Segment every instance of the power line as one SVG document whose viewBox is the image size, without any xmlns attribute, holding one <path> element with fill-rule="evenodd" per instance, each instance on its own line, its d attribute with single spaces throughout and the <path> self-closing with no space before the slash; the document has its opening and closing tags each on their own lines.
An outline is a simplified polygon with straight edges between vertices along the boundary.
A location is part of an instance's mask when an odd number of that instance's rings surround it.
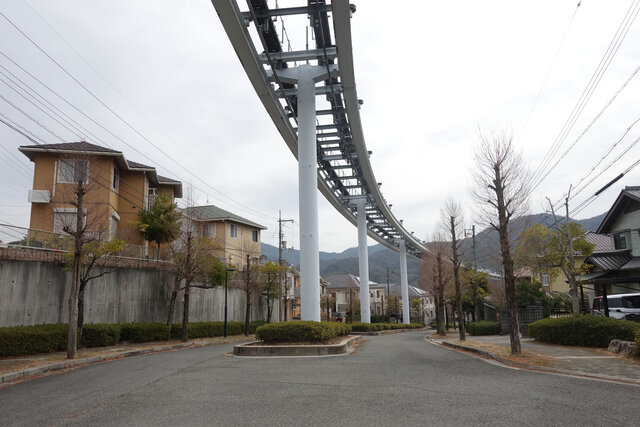
<svg viewBox="0 0 640 427">
<path fill-rule="evenodd" d="M 63 72 L 83 89 L 93 98 L 116 117 L 129 128 L 172 162 L 209 188 L 222 195 L 237 205 L 261 217 L 267 218 L 269 217 L 225 195 L 206 182 L 165 152 L 109 106 L 83 84 L 42 48 L 3 13 L 0 10 L 0 15 L 13 27 L 21 34 L 35 47 L 58 67 Z M 205 191 L 193 185 L 193 187 L 204 193 Z M 180 180 L 184 181 L 181 177 Z"/>
<path fill-rule="evenodd" d="M 632 3 L 619 26 L 601 60 L 562 128 L 541 162 L 531 178 L 531 182 L 538 182 L 534 185 L 534 189 L 538 184 L 547 177 L 542 177 L 546 169 L 570 132 L 598 85 L 602 77 L 608 68 L 635 19 L 640 11 L 639 4 L 639 0 L 633 0 Z"/>
<path fill-rule="evenodd" d="M 628 84 L 636 75 L 640 70 L 640 66 L 638 66 L 624 83 L 592 120 L 576 139 L 546 172 L 545 174 L 532 189 L 531 191 L 535 190 L 547 177 L 574 147 L 580 140 L 602 115 L 608 108 L 622 91 L 625 89 Z M 632 126 L 636 124 L 638 120 L 636 120 L 627 130 L 623 136 L 630 130 Z"/>
<path fill-rule="evenodd" d="M 550 74 L 553 69 L 560 52 L 564 44 L 567 34 L 568 34 L 581 3 L 581 1 L 579 1 L 576 6 L 566 29 L 559 44 L 553 59 L 549 68 L 545 76 L 541 86 L 537 94 L 533 104 L 530 109 L 522 129 L 522 133 L 523 135 L 529 122 L 531 116 L 539 100 L 540 96 L 544 89 L 547 81 Z"/>
</svg>

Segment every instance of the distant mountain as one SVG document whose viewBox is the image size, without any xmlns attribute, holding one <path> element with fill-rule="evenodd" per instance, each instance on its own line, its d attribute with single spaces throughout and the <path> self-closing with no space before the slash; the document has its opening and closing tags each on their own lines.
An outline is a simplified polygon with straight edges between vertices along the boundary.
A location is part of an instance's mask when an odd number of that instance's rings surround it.
<svg viewBox="0 0 640 427">
<path fill-rule="evenodd" d="M 379 283 L 387 283 L 387 267 L 389 270 L 389 282 L 394 283 L 399 283 L 399 258 L 398 253 L 379 244 L 368 247 L 370 280 Z M 345 273 L 359 275 L 358 248 L 353 246 L 340 253 L 332 252 L 319 252 L 321 276 Z M 479 268 L 497 272 L 502 271 L 498 233 L 493 229 L 483 229 L 476 234 L 477 257 Z M 548 214 L 533 214 L 517 218 L 512 221 L 512 225 L 514 232 L 511 237 L 512 243 L 516 242 L 521 232 L 534 224 L 539 223 L 549 225 L 553 222 Z M 606 213 L 594 217 L 575 221 L 581 224 L 585 231 L 595 231 L 604 217 Z M 408 256 L 408 280 L 411 285 L 417 281 L 419 273 L 419 261 Z M 472 239 L 469 237 L 462 240 L 463 250 L 463 262 L 471 265 L 473 261 Z M 299 250 L 283 250 L 283 258 L 291 265 L 299 269 L 300 259 Z M 262 254 L 266 256 L 268 260 L 278 262 L 278 248 L 262 242 L 261 246 Z"/>
<path fill-rule="evenodd" d="M 386 271 L 389 267 L 389 282 L 394 283 L 399 283 L 399 258 L 398 253 L 378 244 L 368 247 L 369 261 L 369 270 L 370 280 L 379 283 L 387 283 Z M 340 253 L 330 252 L 320 252 L 320 270 L 321 276 L 344 273 L 359 275 L 358 247 L 351 247 Z M 407 272 L 409 283 L 414 283 L 417 279 L 419 271 L 419 262 L 409 257 Z M 294 267 L 299 268 L 300 257 L 299 250 L 283 250 L 283 258 Z M 261 246 L 262 254 L 266 256 L 268 260 L 278 262 L 278 248 L 262 242 Z"/>
<path fill-rule="evenodd" d="M 477 257 L 479 268 L 496 272 L 500 272 L 502 268 L 498 232 L 492 229 L 488 228 L 481 231 L 476 235 Z M 540 223 L 548 226 L 553 223 L 553 219 L 549 214 L 539 213 L 516 218 L 512 222 L 512 231 L 511 240 L 512 246 L 518 240 L 520 233 L 537 223 Z M 583 231 L 595 231 L 602 221 L 606 213 L 590 218 L 579 220 L 570 219 L 582 225 Z M 467 263 L 471 266 L 473 259 L 472 238 L 463 239 L 463 262 Z"/>
</svg>

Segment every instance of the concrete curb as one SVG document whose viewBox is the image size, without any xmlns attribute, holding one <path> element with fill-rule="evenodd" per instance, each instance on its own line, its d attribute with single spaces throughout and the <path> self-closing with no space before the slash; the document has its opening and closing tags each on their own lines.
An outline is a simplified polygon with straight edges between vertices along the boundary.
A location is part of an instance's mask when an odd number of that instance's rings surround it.
<svg viewBox="0 0 640 427">
<path fill-rule="evenodd" d="M 185 343 L 131 350 L 103 355 L 81 358 L 59 362 L 4 374 L 0 374 L 0 386 L 10 382 L 38 375 L 70 368 L 83 365 L 93 364 L 105 361 L 154 353 L 188 348 L 192 348 L 217 345 L 222 344 L 229 344 L 231 343 L 217 342 L 207 343 L 194 341 Z"/>
<path fill-rule="evenodd" d="M 361 335 L 350 336 L 349 339 L 339 344 L 319 345 L 254 345 L 261 341 L 256 341 L 235 345 L 233 352 L 234 356 L 247 357 L 269 357 L 273 356 L 278 357 L 301 357 L 320 356 L 339 355 L 348 353 L 356 343 L 361 340 Z"/>
<path fill-rule="evenodd" d="M 430 339 L 431 343 L 438 343 L 450 348 L 469 352 L 490 358 L 504 365 L 534 371 L 576 376 L 592 379 L 612 381 L 621 382 L 629 384 L 640 385 L 640 381 L 631 378 L 610 376 L 606 375 L 598 375 L 575 371 L 571 371 L 531 365 L 521 363 L 502 358 L 491 352 L 446 341 L 437 342 Z"/>
</svg>

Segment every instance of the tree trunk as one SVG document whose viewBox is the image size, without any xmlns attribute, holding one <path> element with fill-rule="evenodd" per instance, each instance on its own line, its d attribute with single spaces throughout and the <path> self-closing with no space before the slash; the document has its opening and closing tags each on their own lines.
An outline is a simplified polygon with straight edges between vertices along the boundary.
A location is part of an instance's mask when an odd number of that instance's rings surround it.
<svg viewBox="0 0 640 427">
<path fill-rule="evenodd" d="M 77 335 L 78 313 L 78 309 L 79 287 L 78 283 L 80 272 L 81 253 L 77 248 L 74 253 L 74 257 L 72 271 L 72 279 L 70 295 L 68 300 L 69 306 L 68 334 L 67 355 L 67 359 L 74 359 L 77 354 Z"/>
<path fill-rule="evenodd" d="M 190 284 L 192 279 L 191 256 L 192 241 L 192 237 L 191 232 L 187 232 L 186 258 L 185 261 L 185 269 L 188 273 L 185 276 L 184 301 L 183 302 L 183 311 L 182 334 L 181 338 L 182 342 L 186 342 L 188 339 L 189 306 L 190 288 Z M 159 250 L 159 244 L 158 247 Z"/>
<path fill-rule="evenodd" d="M 173 291 L 172 292 L 169 304 L 169 311 L 167 319 L 167 326 L 171 326 L 172 323 L 175 310 L 175 302 L 177 298 L 179 286 L 179 281 L 177 281 L 176 285 Z"/>
<path fill-rule="evenodd" d="M 160 244 L 158 241 L 157 246 L 157 254 L 156 259 L 159 260 L 160 250 Z"/>
<path fill-rule="evenodd" d="M 455 290 L 455 301 L 458 319 L 459 319 L 459 337 L 460 341 L 466 341 L 466 336 L 464 326 L 462 306 L 461 287 L 459 277 L 458 243 L 456 233 L 455 220 L 455 216 L 450 216 L 450 222 L 452 242 L 453 267 Z"/>
<path fill-rule="evenodd" d="M 75 191 L 77 204 L 76 207 L 76 227 L 74 233 L 74 252 L 72 272 L 72 280 L 69 301 L 68 336 L 67 351 L 67 358 L 72 359 L 76 357 L 77 353 L 77 340 L 78 306 L 80 274 L 84 230 L 83 227 L 83 214 L 84 208 L 83 199 L 85 190 L 83 181 L 79 181 Z"/>
<path fill-rule="evenodd" d="M 182 330 L 181 341 L 185 343 L 188 339 L 188 333 L 189 311 L 190 284 L 190 281 L 186 279 L 185 284 L 184 294 L 183 309 L 183 313 Z"/>
<path fill-rule="evenodd" d="M 83 331 L 84 315 L 84 301 L 85 291 L 87 283 L 86 281 L 82 280 L 80 283 L 78 298 L 78 309 L 77 334 L 81 343 Z"/>
<path fill-rule="evenodd" d="M 250 311 L 251 305 L 250 298 L 250 294 L 248 291 L 246 294 L 247 302 L 246 301 L 245 321 L 245 325 L 244 332 L 245 336 L 249 336 L 249 331 Z"/>
<path fill-rule="evenodd" d="M 500 170 L 501 165 L 496 165 L 494 169 L 495 174 L 494 189 L 496 193 L 498 216 L 499 221 L 498 228 L 501 252 L 505 278 L 505 290 L 509 324 L 509 331 L 512 354 L 521 354 L 521 345 L 519 335 L 519 329 L 515 285 L 515 280 L 513 266 L 513 260 L 511 256 L 508 229 L 508 225 L 509 219 L 504 199 L 504 184 Z"/>
</svg>

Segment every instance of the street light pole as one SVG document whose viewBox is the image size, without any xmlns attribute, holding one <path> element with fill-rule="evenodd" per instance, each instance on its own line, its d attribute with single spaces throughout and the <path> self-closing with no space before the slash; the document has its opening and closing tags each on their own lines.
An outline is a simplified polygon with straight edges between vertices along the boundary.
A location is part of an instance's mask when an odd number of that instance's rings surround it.
<svg viewBox="0 0 640 427">
<path fill-rule="evenodd" d="M 228 273 L 236 270 L 233 268 L 228 268 L 226 269 L 225 270 L 225 282 L 224 305 L 224 337 L 226 338 L 228 335 L 228 320 L 227 322 L 228 314 L 228 302 L 227 304 L 228 298 Z"/>
</svg>

